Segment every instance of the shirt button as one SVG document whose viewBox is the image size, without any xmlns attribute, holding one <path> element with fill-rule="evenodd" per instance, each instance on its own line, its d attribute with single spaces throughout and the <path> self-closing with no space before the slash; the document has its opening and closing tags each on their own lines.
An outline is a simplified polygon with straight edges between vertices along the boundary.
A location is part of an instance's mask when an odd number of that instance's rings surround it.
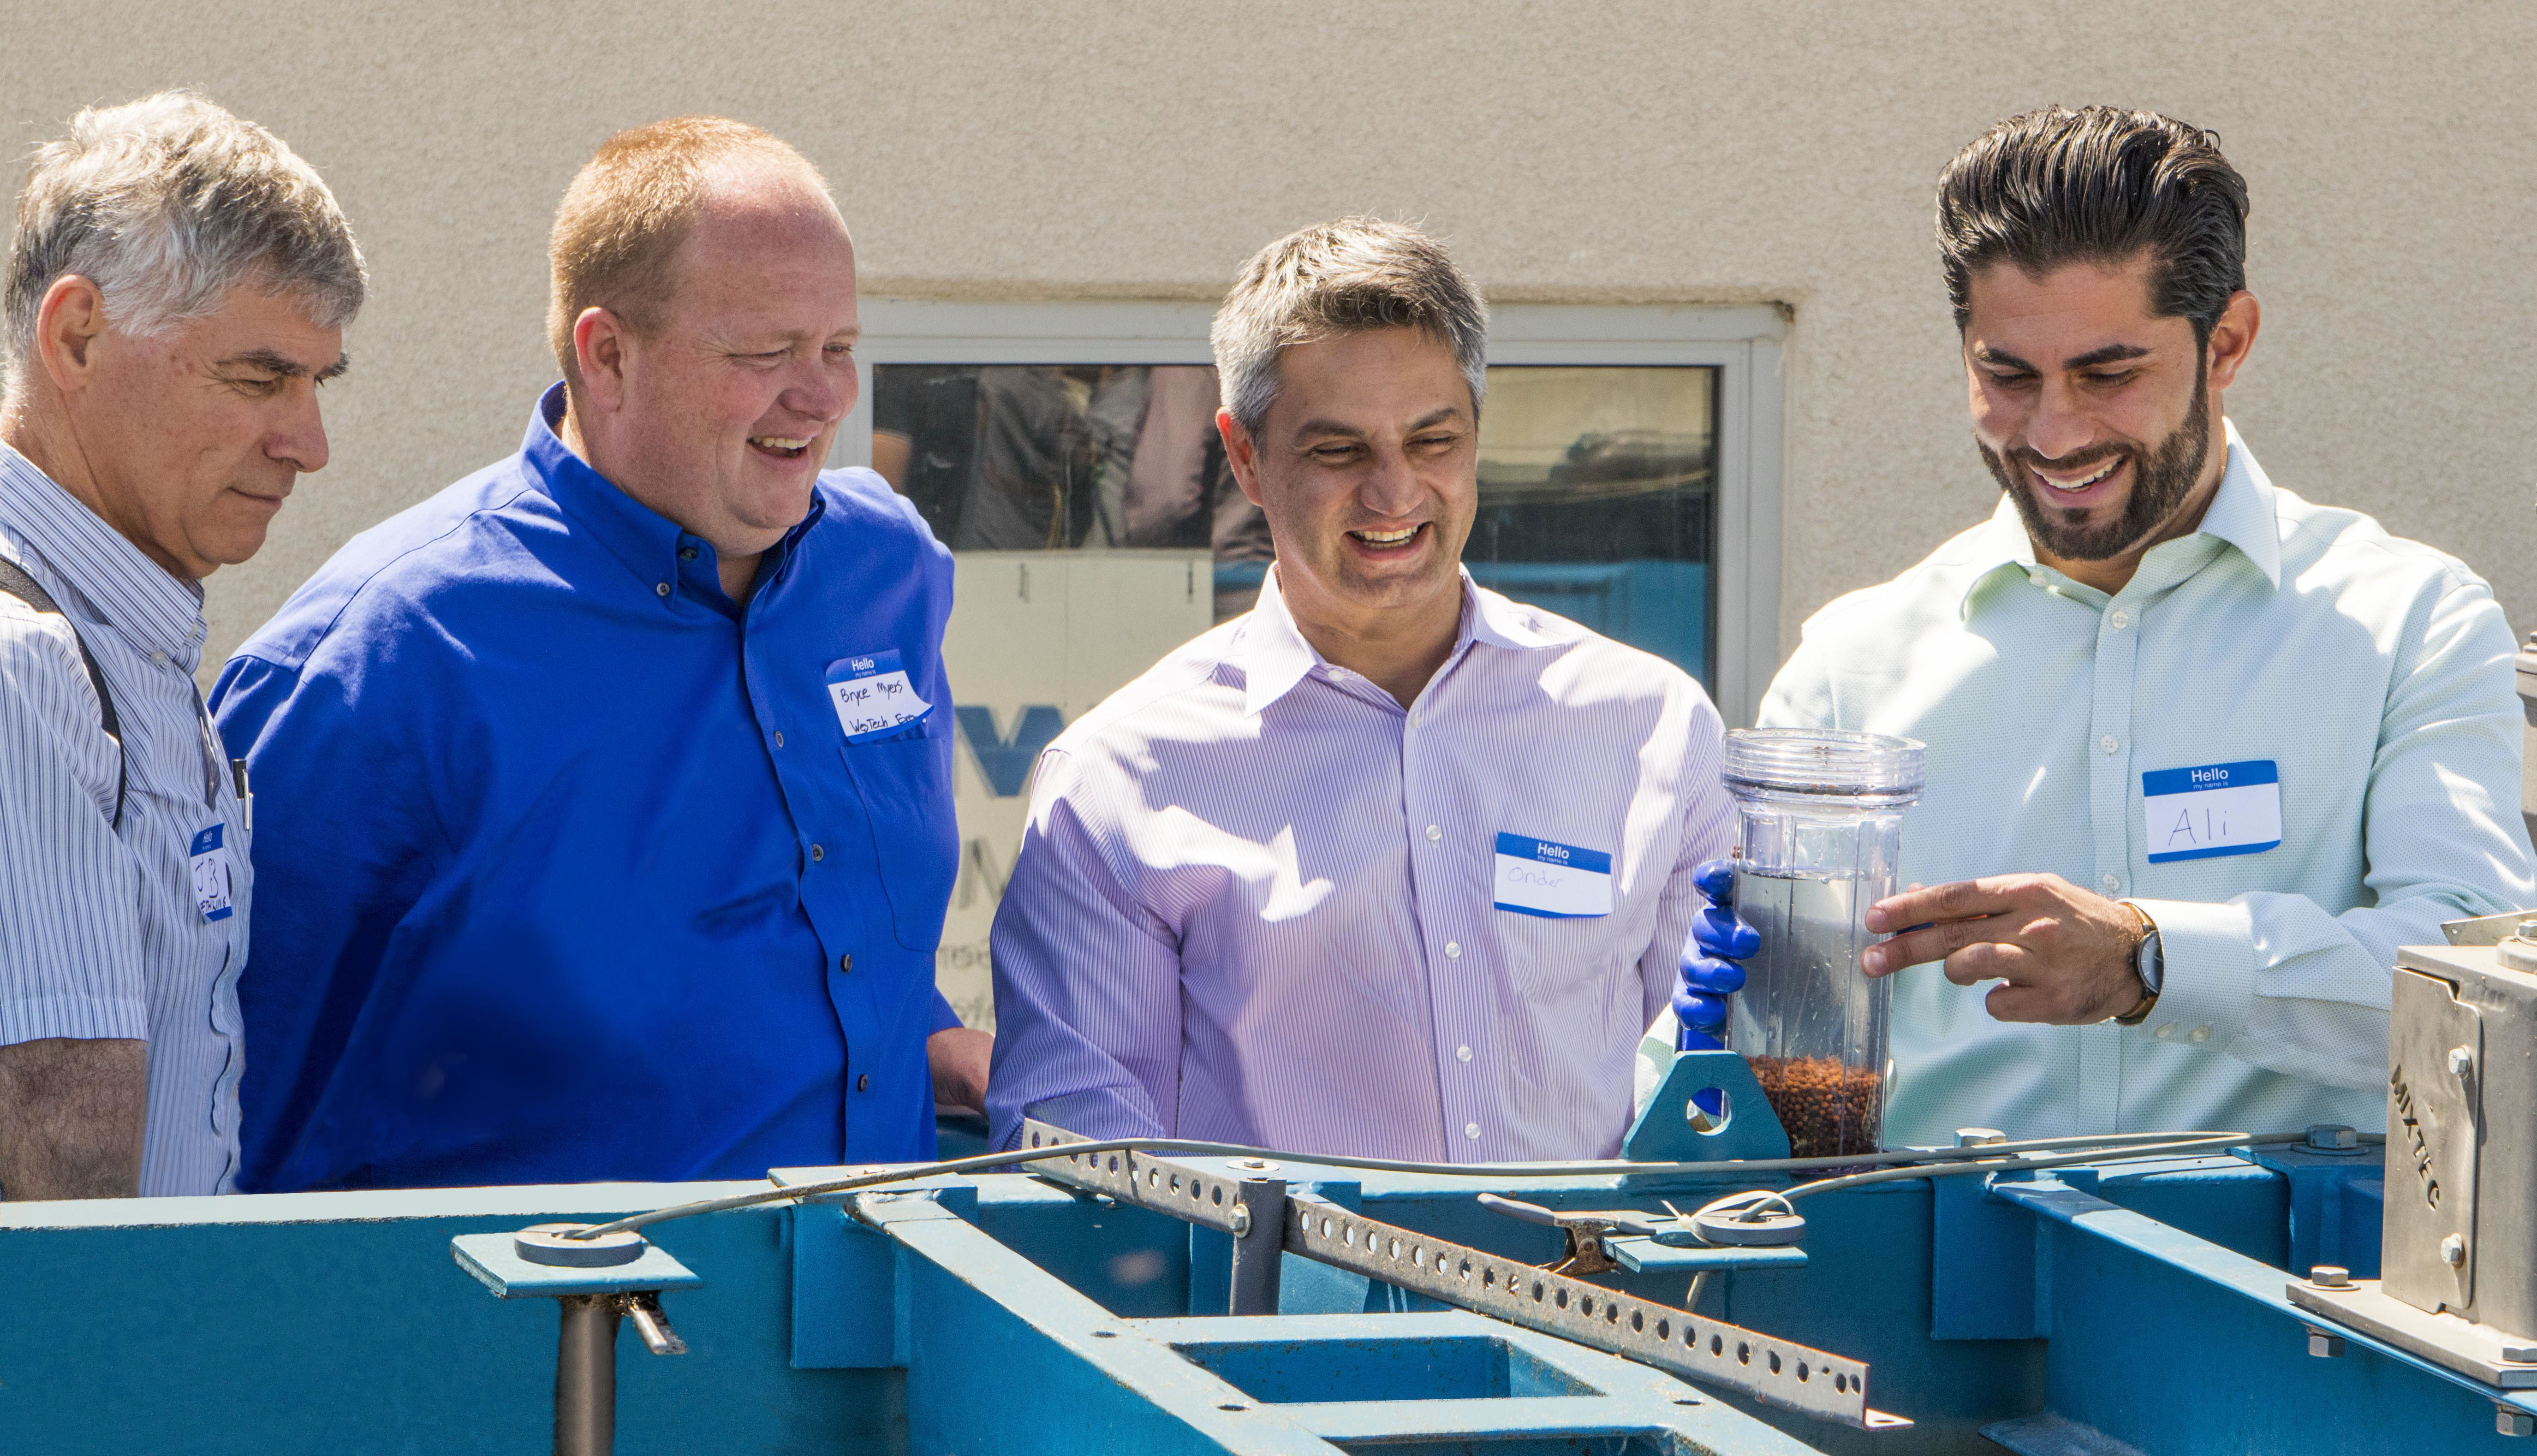
<svg viewBox="0 0 2537 1456">
<path fill-rule="evenodd" d="M 667 581 L 656 583 L 656 595 L 665 599 L 671 595 L 672 588 Z"/>
<path fill-rule="evenodd" d="M 1445 947 L 1445 952 L 1448 958 L 1459 958 L 1463 951 L 1458 942 L 1448 941 Z"/>
<path fill-rule="evenodd" d="M 1470 1121 L 1464 1129 L 1466 1139 L 1475 1140 L 1479 1138 L 1481 1130 L 1479 1124 Z"/>
<path fill-rule="evenodd" d="M 150 655 L 150 660 L 155 666 L 166 666 L 168 660 L 166 654 L 160 651 L 153 651 Z"/>
<path fill-rule="evenodd" d="M 1439 826 L 1430 824 L 1424 831 L 1426 839 L 1432 843 L 1440 841 L 1442 836 Z"/>
<path fill-rule="evenodd" d="M 2115 630 L 2121 630 L 2127 627 L 2129 619 L 2128 613 L 2124 609 L 2116 608 L 2110 613 L 2109 618 L 2110 625 Z"/>
<path fill-rule="evenodd" d="M 850 973 L 853 967 L 853 959 L 851 953 L 841 954 L 839 961 L 839 970 L 840 974 Z"/>
<path fill-rule="evenodd" d="M 2168 1023 L 2158 1027 L 2154 1035 L 2158 1040 L 2171 1040 L 2176 1030 L 2176 1024 Z"/>
<path fill-rule="evenodd" d="M 785 739 L 783 733 L 779 730 L 775 730 L 772 735 L 773 745 L 779 749 L 784 746 Z"/>
<path fill-rule="evenodd" d="M 810 852 L 811 857 L 814 862 L 822 860 L 824 856 L 823 847 L 815 843 L 811 846 Z"/>
<path fill-rule="evenodd" d="M 697 559 L 699 554 L 697 548 L 693 546 L 682 546 L 678 552 L 680 559 L 690 561 Z"/>
<path fill-rule="evenodd" d="M 1456 1054 L 1458 1060 L 1466 1063 L 1472 1060 L 1472 1050 L 1467 1045 L 1457 1047 Z"/>
<path fill-rule="evenodd" d="M 2100 738 L 2099 745 L 2103 752 L 2112 755 L 2119 750 L 2119 741 L 2114 735 L 2107 734 Z"/>
<path fill-rule="evenodd" d="M 869 1092 L 870 1077 L 868 1073 L 859 1075 L 856 1085 L 856 1092 Z"/>
<path fill-rule="evenodd" d="M 2206 1026 L 2193 1028 L 2189 1034 L 2190 1040 L 2196 1044 L 2207 1042 L 2210 1035 L 2210 1029 Z"/>
<path fill-rule="evenodd" d="M 2110 895 L 2119 890 L 2121 882 L 2118 875 L 2109 873 L 2104 877 L 2102 882 L 2106 890 Z"/>
</svg>

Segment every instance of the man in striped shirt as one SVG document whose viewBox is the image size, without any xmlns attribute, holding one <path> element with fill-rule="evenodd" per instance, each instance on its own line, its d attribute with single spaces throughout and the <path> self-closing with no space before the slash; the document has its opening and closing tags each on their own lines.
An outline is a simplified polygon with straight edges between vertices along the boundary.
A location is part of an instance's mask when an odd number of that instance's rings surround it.
<svg viewBox="0 0 2537 1456">
<path fill-rule="evenodd" d="M 172 93 L 75 116 L 68 135 L 39 151 L 22 198 L 6 275 L 7 384 L 0 406 L 0 1187 L 11 1200 L 218 1192 L 228 1189 L 236 1165 L 241 1051 L 235 982 L 246 958 L 249 898 L 242 787 L 220 754 L 192 677 L 204 638 L 201 578 L 254 554 L 295 478 L 328 459 L 315 389 L 344 368 L 340 337 L 363 298 L 362 261 L 334 199 L 318 175 L 270 133 L 196 96 Z"/>
<path fill-rule="evenodd" d="M 1668 664 L 1474 586 L 1459 564 L 1474 517 L 1486 319 L 1475 289 L 1434 241 L 1406 227 L 1351 219 L 1285 237 L 1251 260 L 1213 328 L 1225 408 L 1216 418 L 1242 490 L 1266 512 L 1278 556 L 1253 611 L 1194 640 L 1079 721 L 1042 756 L 1025 840 L 992 932 L 999 1029 L 987 1103 L 999 1140 L 1009 1144 L 1028 1115 L 1097 1136 L 1176 1135 L 1320 1152 L 1464 1162 L 1611 1156 L 1629 1119 L 1634 1047 L 1668 996 L 1699 897 L 1691 873 L 1729 843 L 1732 814 L 1717 774 L 1722 722 L 1698 684 Z"/>
</svg>

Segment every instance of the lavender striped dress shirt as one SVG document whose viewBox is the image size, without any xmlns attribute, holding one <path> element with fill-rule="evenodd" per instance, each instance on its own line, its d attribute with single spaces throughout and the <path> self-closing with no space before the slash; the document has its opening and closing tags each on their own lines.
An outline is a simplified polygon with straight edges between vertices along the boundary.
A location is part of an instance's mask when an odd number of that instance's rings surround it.
<svg viewBox="0 0 2537 1456">
<path fill-rule="evenodd" d="M 1669 664 L 1469 583 L 1454 653 L 1407 711 L 1367 679 L 1321 660 L 1283 607 L 1272 569 L 1256 609 L 1194 640 L 1067 729 L 1037 764 L 1026 836 L 992 933 L 999 1033 L 988 1100 L 996 1137 L 1008 1146 L 1026 1114 L 1096 1136 L 1177 1135 L 1325 1153 L 1464 1162 L 1611 1156 L 1631 1114 L 1633 1055 L 1642 1032 L 1667 1002 L 1699 896 L 1690 871 L 1730 844 L 1733 813 L 1718 778 L 1722 720 L 1698 684 Z M 1500 908 L 1499 835 L 1610 856 L 1609 914 L 1556 918 Z"/>
<path fill-rule="evenodd" d="M 228 1192 L 237 1158 L 241 1027 L 234 985 L 247 955 L 250 888 L 246 816 L 210 731 L 193 677 L 205 634 L 199 585 L 175 579 L 18 453 L 0 444 L 0 547 L 78 624 L 0 596 L 0 1045 L 47 1038 L 147 1041 L 148 1094 L 140 1191 L 146 1195 Z M 197 904 L 192 848 L 215 825 L 226 843 L 234 905 L 209 919 Z M 118 764 L 78 648 L 84 638 L 116 699 L 128 781 L 119 828 L 114 821 Z"/>
</svg>

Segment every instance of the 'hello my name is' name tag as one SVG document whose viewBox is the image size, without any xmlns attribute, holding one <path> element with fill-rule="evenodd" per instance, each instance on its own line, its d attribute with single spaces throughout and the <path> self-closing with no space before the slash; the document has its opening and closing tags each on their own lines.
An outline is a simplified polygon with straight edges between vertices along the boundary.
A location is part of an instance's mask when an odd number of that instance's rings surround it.
<svg viewBox="0 0 2537 1456">
<path fill-rule="evenodd" d="M 2269 759 L 2143 773 L 2146 858 L 2153 863 L 2260 853 L 2279 846 L 2283 836 L 2277 764 Z"/>
<path fill-rule="evenodd" d="M 1543 918 L 1589 918 L 1609 915 L 1612 910 L 1611 858 L 1608 854 L 1503 832 L 1496 837 L 1493 873 L 1495 909 Z"/>
<path fill-rule="evenodd" d="M 234 911 L 234 875 L 229 852 L 225 843 L 225 823 L 215 822 L 193 837 L 190 846 L 191 876 L 199 911 L 207 921 L 217 921 L 230 918 Z"/>
<path fill-rule="evenodd" d="M 842 659 L 829 665 L 823 677 L 848 742 L 864 742 L 892 734 L 923 719 L 931 709 L 914 688 L 897 650 Z"/>
</svg>

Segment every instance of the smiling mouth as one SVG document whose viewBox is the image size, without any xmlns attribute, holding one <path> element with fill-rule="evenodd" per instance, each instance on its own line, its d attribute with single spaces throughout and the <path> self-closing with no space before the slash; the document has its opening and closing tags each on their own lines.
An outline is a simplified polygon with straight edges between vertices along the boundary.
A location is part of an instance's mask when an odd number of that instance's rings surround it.
<svg viewBox="0 0 2537 1456">
<path fill-rule="evenodd" d="M 750 446 L 761 453 L 785 460 L 795 460 L 801 458 L 813 442 L 809 439 L 786 437 L 754 436 L 748 439 Z"/>
<path fill-rule="evenodd" d="M 1395 549 L 1407 545 L 1427 530 L 1430 523 L 1423 522 L 1414 526 L 1391 531 L 1367 530 L 1353 530 L 1345 534 L 1373 549 L 1384 550 Z"/>
<path fill-rule="evenodd" d="M 2039 480 L 2051 489 L 2065 493 L 2078 493 L 2106 479 L 2123 463 L 2124 457 L 2117 454 L 2087 475 L 2075 480 L 2064 482 L 2045 474 L 2030 463 L 2027 470 Z"/>
</svg>

